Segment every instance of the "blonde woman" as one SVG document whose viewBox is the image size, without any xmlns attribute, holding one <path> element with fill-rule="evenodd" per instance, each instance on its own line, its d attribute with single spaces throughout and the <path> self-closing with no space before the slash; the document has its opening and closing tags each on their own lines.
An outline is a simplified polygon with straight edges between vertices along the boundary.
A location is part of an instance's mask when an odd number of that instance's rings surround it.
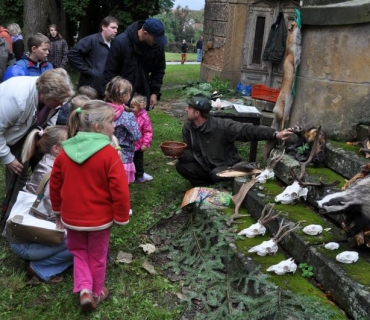
<svg viewBox="0 0 370 320">
<path fill-rule="evenodd" d="M 19 25 L 16 23 L 10 23 L 7 28 L 11 37 L 12 42 L 13 46 L 13 50 L 14 56 L 17 61 L 21 59 L 24 53 L 24 44 L 23 37 L 21 33 L 21 29 Z"/>
<path fill-rule="evenodd" d="M 6 187 L 7 193 L 10 198 L 7 213 L 9 212 L 17 197 L 18 193 L 26 183 L 28 176 L 28 163 L 22 163 L 20 158 L 23 144 L 26 137 L 30 129 L 34 126 L 39 126 L 44 127 L 51 116 L 55 114 L 55 109 L 74 94 L 72 83 L 67 73 L 64 69 L 59 68 L 47 71 L 39 77 L 13 77 L 0 84 L 0 160 L 6 167 Z"/>
</svg>

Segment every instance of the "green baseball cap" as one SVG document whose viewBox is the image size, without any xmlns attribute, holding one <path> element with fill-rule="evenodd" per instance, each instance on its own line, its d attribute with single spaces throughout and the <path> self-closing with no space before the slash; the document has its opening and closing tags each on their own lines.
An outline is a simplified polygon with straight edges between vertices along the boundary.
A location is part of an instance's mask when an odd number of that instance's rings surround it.
<svg viewBox="0 0 370 320">
<path fill-rule="evenodd" d="M 188 105 L 200 111 L 209 112 L 212 108 L 212 102 L 210 98 L 206 95 L 202 93 L 199 93 L 195 95 L 188 100 L 187 101 Z"/>
</svg>

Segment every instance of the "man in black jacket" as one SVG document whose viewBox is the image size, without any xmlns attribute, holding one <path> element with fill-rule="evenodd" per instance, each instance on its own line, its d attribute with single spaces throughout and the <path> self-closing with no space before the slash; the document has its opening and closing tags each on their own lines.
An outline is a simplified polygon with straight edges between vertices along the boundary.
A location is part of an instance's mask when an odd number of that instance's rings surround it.
<svg viewBox="0 0 370 320">
<path fill-rule="evenodd" d="M 185 110 L 187 114 L 187 121 L 183 127 L 183 141 L 187 143 L 187 148 L 182 156 L 176 166 L 177 171 L 194 186 L 204 186 L 218 182 L 225 179 L 217 176 L 218 173 L 237 163 L 242 161 L 234 142 L 237 141 L 250 141 L 271 140 L 276 139 L 285 140 L 294 133 L 288 128 L 280 132 L 276 132 L 273 128 L 264 126 L 255 126 L 251 124 L 237 122 L 229 119 L 217 118 L 210 116 L 209 113 L 212 108 L 210 98 L 201 93 L 194 96 L 187 102 L 188 106 Z"/>
<path fill-rule="evenodd" d="M 72 66 L 81 72 L 78 87 L 85 86 L 89 86 L 97 90 L 101 98 L 103 97 L 105 89 L 104 82 L 102 76 L 104 69 L 106 58 L 110 49 L 112 39 L 116 36 L 118 28 L 118 20 L 112 16 L 108 16 L 103 19 L 101 23 L 101 32 L 84 37 L 69 51 L 68 56 L 69 61 Z"/>
<path fill-rule="evenodd" d="M 105 84 L 116 76 L 120 76 L 130 81 L 133 87 L 132 97 L 136 92 L 147 97 L 147 110 L 153 108 L 160 96 L 160 91 L 166 66 L 164 47 L 167 42 L 164 32 L 164 26 L 160 20 L 153 18 L 149 18 L 144 21 L 138 21 L 128 26 L 124 33 L 119 35 L 112 44 L 105 64 L 104 75 Z"/>
</svg>

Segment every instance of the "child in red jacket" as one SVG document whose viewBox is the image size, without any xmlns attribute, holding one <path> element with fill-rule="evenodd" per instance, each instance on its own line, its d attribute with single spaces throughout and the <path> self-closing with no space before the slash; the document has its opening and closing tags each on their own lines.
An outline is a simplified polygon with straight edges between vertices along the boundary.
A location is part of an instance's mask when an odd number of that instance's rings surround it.
<svg viewBox="0 0 370 320">
<path fill-rule="evenodd" d="M 105 299 L 108 294 L 108 289 L 104 286 L 106 271 L 106 263 L 111 227 L 114 222 L 121 225 L 129 223 L 130 198 L 127 177 L 120 158 L 117 152 L 110 144 L 115 127 L 114 120 L 114 110 L 105 102 L 98 100 L 91 100 L 72 112 L 68 121 L 68 135 L 69 139 L 63 142 L 63 150 L 55 160 L 50 180 L 50 195 L 53 209 L 57 217 L 57 226 L 67 228 L 67 247 L 74 257 L 74 292 L 80 292 L 80 304 L 83 311 L 89 311 L 96 308 L 96 304 Z"/>
</svg>

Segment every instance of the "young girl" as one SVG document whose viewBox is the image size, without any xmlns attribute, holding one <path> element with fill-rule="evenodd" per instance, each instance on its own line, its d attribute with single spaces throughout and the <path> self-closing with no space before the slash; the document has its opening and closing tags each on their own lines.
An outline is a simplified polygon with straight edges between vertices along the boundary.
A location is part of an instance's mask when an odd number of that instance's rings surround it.
<svg viewBox="0 0 370 320">
<path fill-rule="evenodd" d="M 142 183 L 146 181 L 145 177 L 148 177 L 151 181 L 152 177 L 144 173 L 144 151 L 151 146 L 151 142 L 153 137 L 153 133 L 152 126 L 148 113 L 145 109 L 147 101 L 146 97 L 139 95 L 135 95 L 131 101 L 130 107 L 135 115 L 141 134 L 141 138 L 135 142 L 135 146 L 134 161 L 136 171 L 135 178 L 138 182 Z"/>
<path fill-rule="evenodd" d="M 67 247 L 74 257 L 74 292 L 80 292 L 80 304 L 83 311 L 89 311 L 95 309 L 97 304 L 106 298 L 109 290 L 104 286 L 106 271 L 106 263 L 111 225 L 115 222 L 120 225 L 129 223 L 130 198 L 127 177 L 117 150 L 110 145 L 115 126 L 114 121 L 114 110 L 105 102 L 98 100 L 92 100 L 71 112 L 68 122 L 68 140 L 63 143 L 63 149 L 55 161 L 50 181 L 52 207 L 63 226 L 68 229 L 67 238 Z"/>
<path fill-rule="evenodd" d="M 54 283 L 61 282 L 63 277 L 57 276 L 73 264 L 73 256 L 68 250 L 65 240 L 61 245 L 46 245 L 38 243 L 28 243 L 23 240 L 12 237 L 8 230 L 6 230 L 10 245 L 13 251 L 20 257 L 31 262 L 26 270 L 31 276 L 35 276 L 42 281 Z M 22 152 L 22 162 L 27 161 L 38 151 L 44 154 L 43 158 L 36 166 L 30 178 L 27 182 L 24 191 L 35 194 L 38 186 L 45 174 L 51 171 L 56 157 L 62 150 L 62 141 L 66 140 L 67 136 L 67 129 L 63 126 L 49 126 L 45 130 L 39 129 L 35 129 L 30 132 L 25 141 Z M 55 215 L 52 213 L 50 199 L 50 190 L 48 182 L 44 190 L 44 197 L 37 208 L 47 215 L 47 220 L 55 222 Z"/>
<path fill-rule="evenodd" d="M 114 120 L 116 125 L 115 134 L 119 142 L 121 149 L 123 162 L 128 178 L 129 183 L 134 182 L 135 180 L 135 167 L 133 162 L 135 147 L 134 143 L 141 137 L 140 131 L 135 117 L 133 113 L 125 111 L 125 105 L 129 99 L 132 91 L 132 87 L 129 81 L 128 81 L 118 76 L 114 78 L 106 85 L 105 98 L 109 105 L 113 107 L 115 114 Z"/>
</svg>

